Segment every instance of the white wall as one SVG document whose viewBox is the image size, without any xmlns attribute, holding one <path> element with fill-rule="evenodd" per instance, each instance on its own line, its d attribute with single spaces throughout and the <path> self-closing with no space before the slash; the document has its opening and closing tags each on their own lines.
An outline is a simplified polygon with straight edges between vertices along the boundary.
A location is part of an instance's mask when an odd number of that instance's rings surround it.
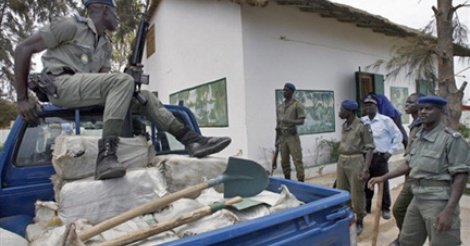
<svg viewBox="0 0 470 246">
<path fill-rule="evenodd" d="M 272 3 L 267 8 L 255 8 L 244 6 L 242 10 L 245 76 L 247 100 L 247 117 L 248 141 L 249 157 L 261 161 L 269 162 L 269 153 L 273 148 L 276 119 L 274 90 L 282 88 L 285 82 L 289 81 L 295 84 L 299 90 L 333 90 L 335 99 L 335 114 L 337 115 L 341 101 L 345 99 L 355 99 L 356 95 L 354 73 L 361 67 L 362 71 L 376 60 L 389 58 L 391 45 L 397 40 L 375 33 L 368 29 L 360 29 L 351 24 L 340 23 L 330 18 L 322 18 L 317 14 L 301 12 L 296 7 L 285 7 Z M 321 138 L 339 140 L 342 122 L 336 115 L 336 133 L 316 134 L 301 136 L 305 165 L 314 165 L 316 159 L 315 148 Z M 388 97 L 390 92 L 389 85 L 410 87 L 410 93 L 414 91 L 414 84 L 403 81 L 385 81 L 385 92 Z"/>
<path fill-rule="evenodd" d="M 243 73 L 241 17 L 240 6 L 229 1 L 205 0 L 192 1 L 182 0 L 161 1 L 152 23 L 155 23 L 156 54 L 152 55 L 145 64 L 145 70 L 151 74 L 150 90 L 158 90 L 162 102 L 169 103 L 169 94 L 185 89 L 222 78 L 227 78 L 228 108 L 229 128 L 205 128 L 201 129 L 204 135 L 225 136 L 231 136 L 233 140 L 231 145 L 224 151 L 219 154 L 223 156 L 233 155 L 237 153 L 246 153 L 247 143 L 245 123 L 245 94 Z"/>
<path fill-rule="evenodd" d="M 229 121 L 229 128 L 203 128 L 203 133 L 207 135 L 229 135 L 234 140 L 227 150 L 220 154 L 225 156 L 240 153 L 244 156 L 268 165 L 274 142 L 275 114 L 275 89 L 281 89 L 286 81 L 292 82 L 301 90 L 333 90 L 335 98 L 335 114 L 337 114 L 340 102 L 347 98 L 355 99 L 355 81 L 354 74 L 360 66 L 363 69 L 378 59 L 386 59 L 390 57 L 390 48 L 399 40 L 379 34 L 328 18 L 320 18 L 317 14 L 300 12 L 297 8 L 280 6 L 273 2 L 264 8 L 239 5 L 230 1 L 204 0 L 192 1 L 178 0 L 162 1 L 152 22 L 156 24 L 156 52 L 145 64 L 145 70 L 151 74 L 152 88 L 158 89 L 162 102 L 168 102 L 169 94 L 207 82 L 226 77 L 227 81 Z M 342 121 L 336 116 L 336 133 L 306 135 L 301 137 L 304 154 L 305 165 L 313 165 L 315 161 L 315 147 L 320 139 L 339 139 Z M 409 92 L 414 92 L 414 84 L 404 79 L 393 81 L 386 79 L 385 92 L 389 97 L 389 85 L 410 87 Z"/>
</svg>

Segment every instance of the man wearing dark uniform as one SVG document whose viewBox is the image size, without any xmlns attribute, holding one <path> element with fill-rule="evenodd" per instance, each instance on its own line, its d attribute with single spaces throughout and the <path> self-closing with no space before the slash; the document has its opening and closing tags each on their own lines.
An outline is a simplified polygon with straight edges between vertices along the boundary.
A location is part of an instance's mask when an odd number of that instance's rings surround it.
<svg viewBox="0 0 470 246">
<path fill-rule="evenodd" d="M 303 105 L 292 97 L 297 87 L 291 83 L 286 83 L 283 90 L 285 100 L 277 109 L 277 125 L 276 129 L 278 136 L 277 142 L 281 156 L 281 163 L 285 179 L 290 179 L 291 177 L 290 157 L 291 155 L 296 169 L 297 176 L 297 180 L 303 182 L 305 178 L 304 169 L 302 159 L 302 150 L 299 136 L 297 132 L 297 126 L 303 124 L 305 119 L 305 111 Z"/>
<path fill-rule="evenodd" d="M 342 102 L 339 114 L 339 117 L 345 121 L 342 127 L 342 135 L 339 147 L 339 156 L 337 164 L 337 173 L 336 188 L 345 190 L 351 192 L 352 208 L 356 215 L 356 233 L 359 234 L 363 231 L 363 219 L 366 214 L 366 204 L 364 186 L 369 177 L 369 167 L 372 157 L 372 152 L 375 146 L 373 141 L 372 132 L 369 126 L 362 123 L 360 119 L 355 115 L 358 108 L 357 102 L 350 100 L 346 100 Z"/>
</svg>

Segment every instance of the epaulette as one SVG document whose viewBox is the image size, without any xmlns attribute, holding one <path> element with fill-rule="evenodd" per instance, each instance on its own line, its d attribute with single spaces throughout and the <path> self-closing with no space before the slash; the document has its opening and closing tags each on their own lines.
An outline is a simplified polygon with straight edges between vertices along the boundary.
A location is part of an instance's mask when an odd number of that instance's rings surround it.
<svg viewBox="0 0 470 246">
<path fill-rule="evenodd" d="M 86 25 L 87 21 L 87 18 L 82 16 L 76 15 L 74 15 L 76 21 L 80 23 L 85 23 Z"/>
<path fill-rule="evenodd" d="M 448 127 L 447 128 L 446 126 L 445 131 L 455 138 L 461 137 L 462 135 L 462 134 L 455 130 Z"/>
</svg>

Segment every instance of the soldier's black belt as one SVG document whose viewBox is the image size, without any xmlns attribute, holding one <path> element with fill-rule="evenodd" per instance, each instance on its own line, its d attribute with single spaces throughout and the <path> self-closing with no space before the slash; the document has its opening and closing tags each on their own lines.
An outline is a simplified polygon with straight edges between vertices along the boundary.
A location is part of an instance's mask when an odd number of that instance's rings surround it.
<svg viewBox="0 0 470 246">
<path fill-rule="evenodd" d="M 410 181 L 409 182 L 414 185 L 421 186 L 448 186 L 452 183 L 450 181 L 446 180 L 439 180 L 421 179 L 410 179 Z"/>
<path fill-rule="evenodd" d="M 372 154 L 376 155 L 381 156 L 387 155 L 389 153 L 381 152 L 375 152 Z"/>
<path fill-rule="evenodd" d="M 297 128 L 295 127 L 291 128 L 283 129 L 279 129 L 280 133 L 280 134 L 285 135 L 296 135 L 297 133 Z"/>
</svg>

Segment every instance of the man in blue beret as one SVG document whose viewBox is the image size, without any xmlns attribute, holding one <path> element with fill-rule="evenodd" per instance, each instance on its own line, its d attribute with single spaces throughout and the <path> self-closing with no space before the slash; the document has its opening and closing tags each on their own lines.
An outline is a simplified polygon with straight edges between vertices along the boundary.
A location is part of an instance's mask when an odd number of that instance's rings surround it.
<svg viewBox="0 0 470 246">
<path fill-rule="evenodd" d="M 290 156 L 292 156 L 295 168 L 296 168 L 297 180 L 303 182 L 305 178 L 304 167 L 303 167 L 301 142 L 297 130 L 297 126 L 303 125 L 306 116 L 304 107 L 300 102 L 293 97 L 296 88 L 294 84 L 290 83 L 285 83 L 283 90 L 284 102 L 277 107 L 276 144 L 281 154 L 281 164 L 284 176 L 287 180 L 291 178 Z"/>
<path fill-rule="evenodd" d="M 425 96 L 418 99 L 419 109 L 419 116 L 422 122 L 422 126 L 411 144 L 410 150 L 406 157 L 406 161 L 396 169 L 380 177 L 372 178 L 369 182 L 370 187 L 376 183 L 405 174 L 409 175 L 413 197 L 408 207 L 399 238 L 399 245 L 423 245 L 427 237 L 432 245 L 461 245 L 460 232 L 459 201 L 465 187 L 470 169 L 470 161 L 468 157 L 469 146 L 460 133 L 445 126 L 442 120 L 447 102 L 444 98 L 436 96 Z"/>
<path fill-rule="evenodd" d="M 44 69 L 41 77 L 47 85 L 47 90 L 38 91 L 40 98 L 60 107 L 69 108 L 104 104 L 103 127 L 102 137 L 98 143 L 98 153 L 95 176 L 96 179 L 106 179 L 122 177 L 126 171 L 125 167 L 118 161 L 116 153 L 125 117 L 129 109 L 144 115 L 161 130 L 169 132 L 184 145 L 191 156 L 202 157 L 221 151 L 231 142 L 230 138 L 204 137 L 185 126 L 170 112 L 166 110 L 155 95 L 147 91 L 141 91 L 141 95 L 146 99 L 147 104 L 138 104 L 133 98 L 135 83 L 133 77 L 124 73 L 110 73 L 112 49 L 111 40 L 107 33 L 117 30 L 119 20 L 116 9 L 116 4 L 114 0 L 86 0 L 85 4 L 89 18 L 79 16 L 69 17 L 62 17 L 45 26 L 17 46 L 15 50 L 15 72 L 17 96 L 17 107 L 20 115 L 32 126 L 39 124 L 36 102 L 28 98 L 27 83 L 32 54 L 47 51 L 41 56 Z"/>
<path fill-rule="evenodd" d="M 345 190 L 351 192 L 352 208 L 356 215 L 356 231 L 359 235 L 363 230 L 363 219 L 366 214 L 366 203 L 364 186 L 369 177 L 369 167 L 374 147 L 374 144 L 370 127 L 362 123 L 360 119 L 355 115 L 358 108 L 357 102 L 352 100 L 344 100 L 341 104 L 339 115 L 340 118 L 345 120 L 342 126 L 342 136 L 338 151 L 339 155 L 337 166 L 337 173 L 336 188 Z"/>
</svg>

